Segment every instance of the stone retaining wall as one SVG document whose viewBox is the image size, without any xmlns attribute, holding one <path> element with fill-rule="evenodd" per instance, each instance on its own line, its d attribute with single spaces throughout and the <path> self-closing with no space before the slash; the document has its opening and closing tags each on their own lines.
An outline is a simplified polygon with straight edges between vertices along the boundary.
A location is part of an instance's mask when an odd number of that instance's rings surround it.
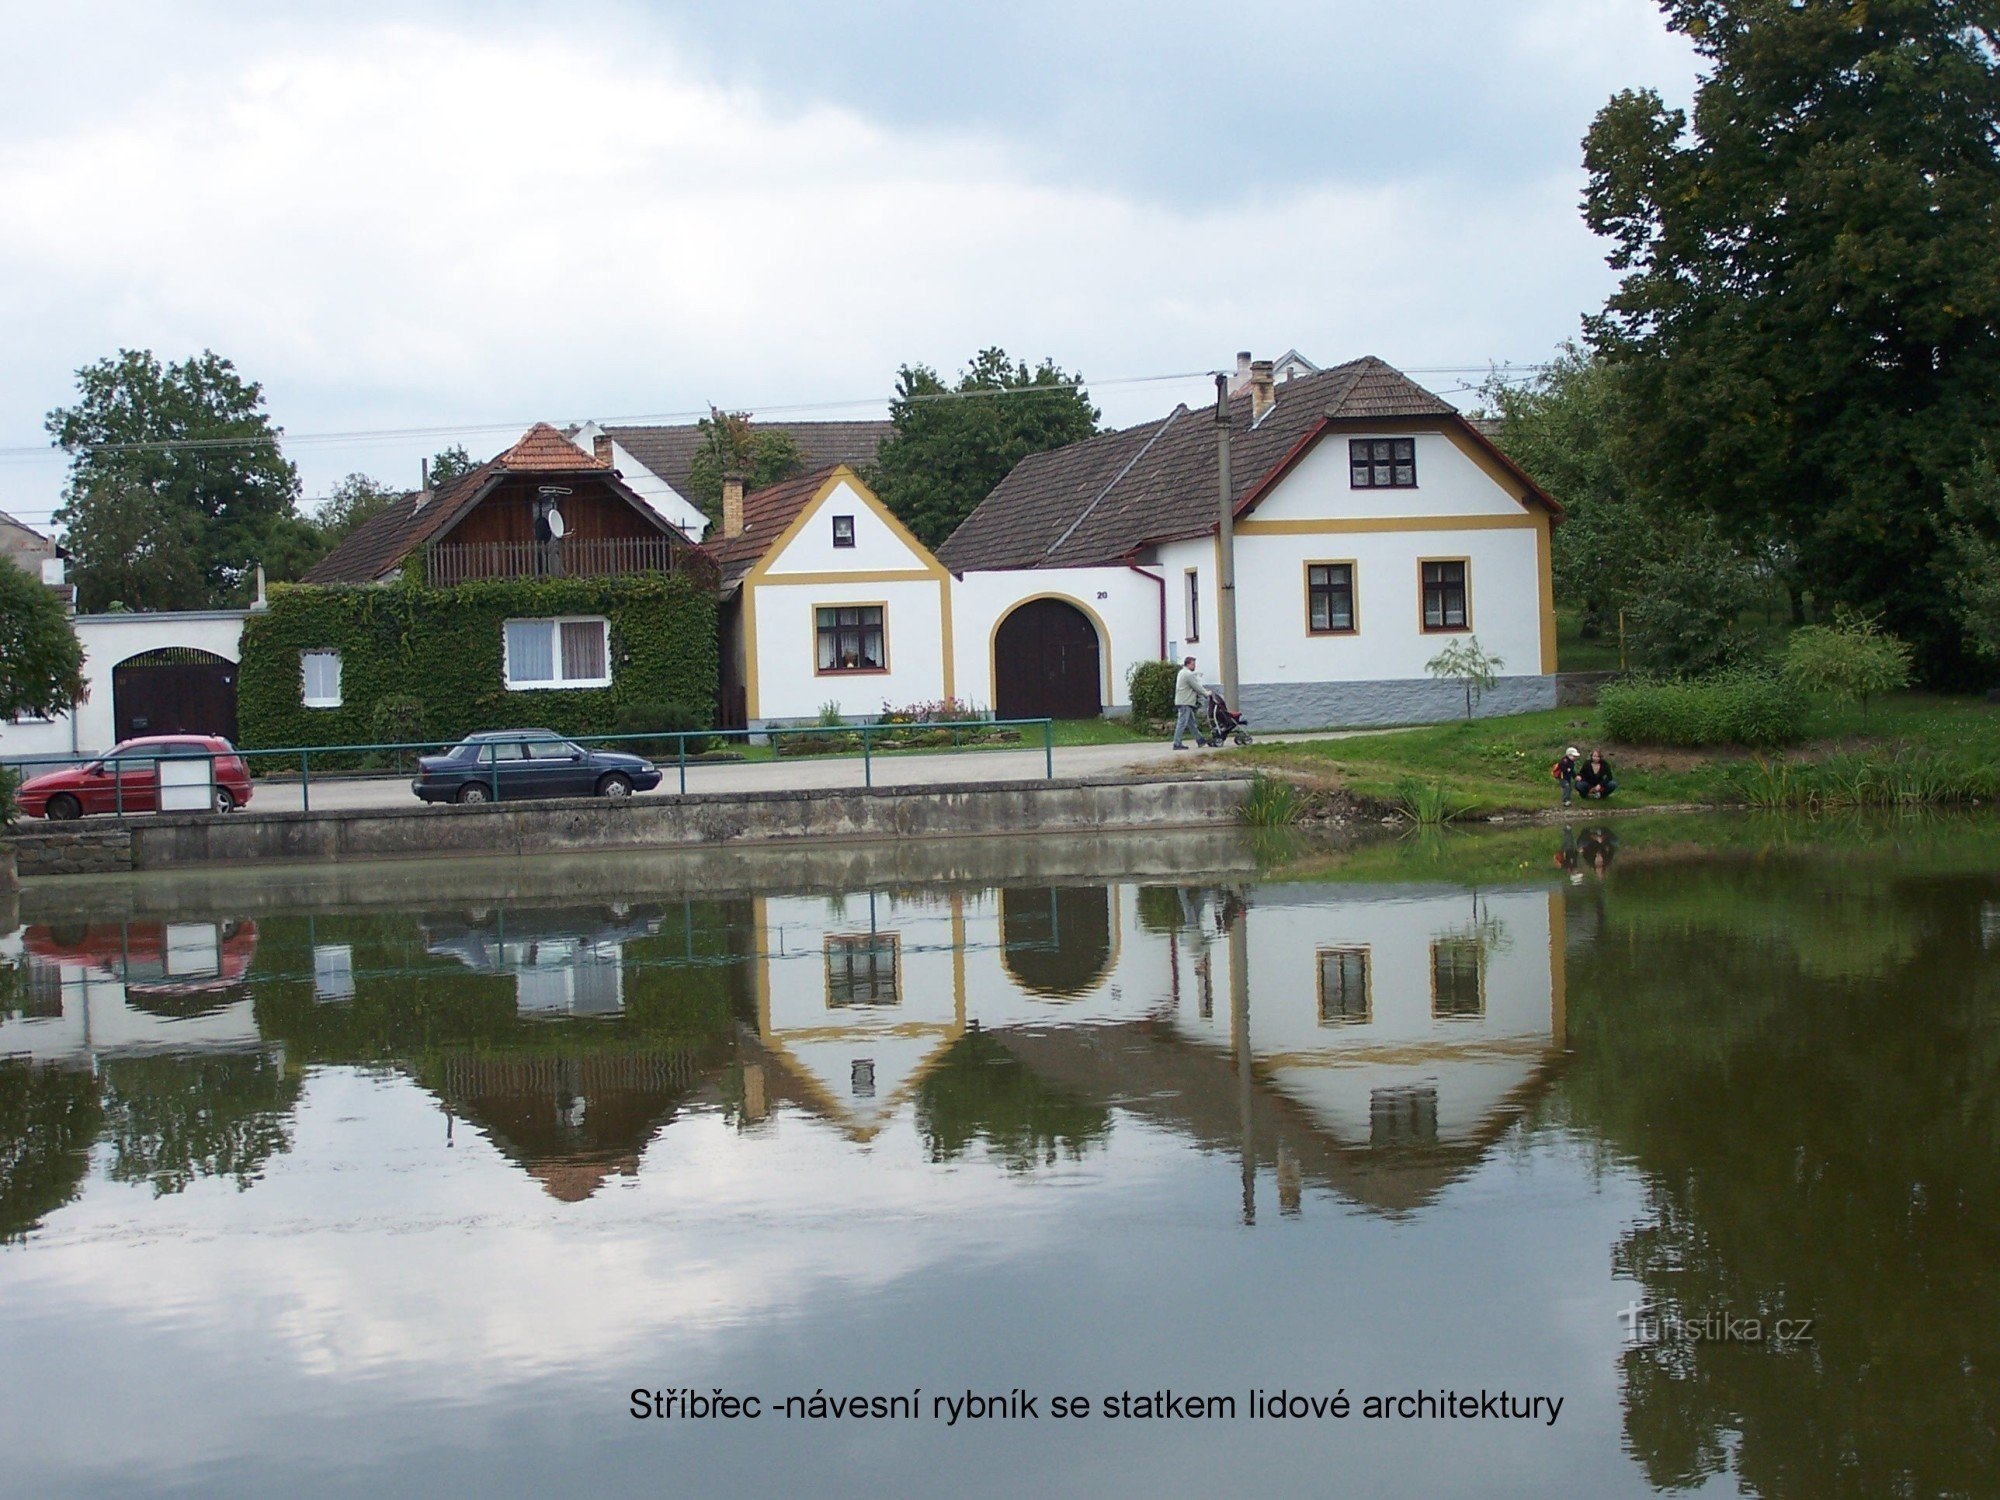
<svg viewBox="0 0 2000 1500">
<path fill-rule="evenodd" d="M 1427 679 L 1242 684 L 1240 709 L 1248 716 L 1252 732 L 1275 732 L 1330 727 L 1431 724 L 1463 717 L 1465 693 L 1456 683 Z M 1551 675 L 1500 676 L 1493 688 L 1481 696 L 1475 707 L 1475 717 L 1486 718 L 1550 708 L 1557 706 L 1557 678 Z"/>
<path fill-rule="evenodd" d="M 1250 781 L 1244 775 L 1229 773 L 1155 781 L 1117 778 L 995 782 L 916 788 L 834 789 L 638 798 L 620 802 L 591 799 L 438 807 L 426 806 L 297 813 L 157 816 L 114 827 L 39 832 L 17 839 L 23 876 L 281 863 L 313 864 L 381 859 L 543 854 L 764 844 L 923 840 L 1036 833 L 1088 834 L 1235 825 Z"/>
</svg>

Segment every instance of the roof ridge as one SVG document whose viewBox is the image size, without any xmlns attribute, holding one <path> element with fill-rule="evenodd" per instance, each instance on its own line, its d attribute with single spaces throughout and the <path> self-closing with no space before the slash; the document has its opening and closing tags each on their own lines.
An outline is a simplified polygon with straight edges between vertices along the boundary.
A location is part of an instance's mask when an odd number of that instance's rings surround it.
<svg viewBox="0 0 2000 1500">
<path fill-rule="evenodd" d="M 1042 558 L 1045 562 L 1083 523 L 1104 499 L 1171 427 L 1177 418 L 1189 410 L 1183 401 L 1159 421 L 1155 430 L 1119 470 L 1088 503 L 1059 537 L 1044 549 Z"/>
</svg>

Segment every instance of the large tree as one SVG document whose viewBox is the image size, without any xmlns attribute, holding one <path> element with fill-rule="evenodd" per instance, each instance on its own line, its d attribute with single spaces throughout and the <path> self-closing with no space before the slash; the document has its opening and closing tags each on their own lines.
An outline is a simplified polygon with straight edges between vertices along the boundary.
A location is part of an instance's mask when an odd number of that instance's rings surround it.
<svg viewBox="0 0 2000 1500">
<path fill-rule="evenodd" d="M 1750 545 L 1792 559 L 1816 598 L 1880 612 L 1893 629 L 1919 643 L 1932 676 L 1954 670 L 1959 634 L 1941 590 L 1920 586 L 1942 544 L 1935 517 L 1944 487 L 1995 425 L 1993 393 L 2000 385 L 2000 70 L 1992 0 L 1659 0 L 1669 26 L 1688 37 L 1707 64 L 1691 118 L 1649 91 L 1620 93 L 1600 113 L 1585 141 L 1587 221 L 1614 244 L 1609 259 L 1625 278 L 1587 332 L 1626 377 L 1632 457 L 1666 498 L 1705 506 Z"/>
<path fill-rule="evenodd" d="M 60 595 L 26 571 L 0 558 L 0 722 L 22 713 L 49 716 L 68 710 L 84 695 L 83 652 Z"/>
<path fill-rule="evenodd" d="M 937 547 L 1023 457 L 1072 443 L 1095 433 L 1098 415 L 1079 379 L 1045 359 L 1036 367 L 1012 361 L 1001 348 L 981 350 L 950 389 L 930 366 L 902 366 L 891 411 L 894 433 L 882 446 L 873 479 L 878 495 L 927 546 Z"/>
<path fill-rule="evenodd" d="M 688 468 L 688 498 L 713 520 L 719 520 L 724 479 L 732 476 L 742 479 L 747 490 L 756 490 L 791 477 L 804 470 L 805 456 L 796 441 L 786 432 L 757 428 L 749 412 L 725 412 L 712 406 L 710 416 L 697 422 L 703 439 Z"/>
<path fill-rule="evenodd" d="M 123 350 L 78 371 L 79 401 L 48 413 L 45 429 L 72 459 L 62 508 L 56 513 L 76 565 L 80 601 L 85 609 L 100 609 L 115 600 L 133 608 L 181 608 L 221 604 L 241 597 L 273 525 L 294 516 L 299 487 L 297 469 L 282 455 L 257 382 L 243 380 L 231 362 L 210 352 L 165 366 L 149 351 Z M 146 567 L 128 567 L 128 552 L 137 538 L 147 552 Z"/>
</svg>

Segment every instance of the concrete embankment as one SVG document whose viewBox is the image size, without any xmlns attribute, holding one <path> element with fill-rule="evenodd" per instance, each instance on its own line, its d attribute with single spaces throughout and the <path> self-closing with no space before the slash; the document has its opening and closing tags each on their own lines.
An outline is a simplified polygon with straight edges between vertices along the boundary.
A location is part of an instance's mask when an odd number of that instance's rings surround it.
<svg viewBox="0 0 2000 1500">
<path fill-rule="evenodd" d="M 917 788 L 821 789 L 639 798 L 623 802 L 588 800 L 509 803 L 466 808 L 420 806 L 307 813 L 158 816 L 19 832 L 9 841 L 23 878 L 79 874 L 446 857 L 508 856 L 730 846 L 882 842 L 1044 834 L 1096 835 L 1109 832 L 1221 827 L 1236 824 L 1250 781 L 1240 774 L 1215 774 L 1150 781 L 1123 777 L 975 783 Z"/>
</svg>

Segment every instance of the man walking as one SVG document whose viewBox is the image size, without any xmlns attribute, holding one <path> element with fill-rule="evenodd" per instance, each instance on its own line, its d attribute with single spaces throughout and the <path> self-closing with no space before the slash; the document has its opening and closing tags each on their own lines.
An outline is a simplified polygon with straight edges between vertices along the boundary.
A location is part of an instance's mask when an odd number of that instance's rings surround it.
<svg viewBox="0 0 2000 1500">
<path fill-rule="evenodd" d="M 1185 659 L 1176 679 L 1175 692 L 1176 722 L 1172 748 L 1176 750 L 1184 749 L 1183 737 L 1190 732 L 1194 733 L 1198 746 L 1203 742 L 1196 724 L 1196 712 L 1203 693 L 1203 686 L 1195 668 L 1196 658 L 1190 654 Z"/>
</svg>

